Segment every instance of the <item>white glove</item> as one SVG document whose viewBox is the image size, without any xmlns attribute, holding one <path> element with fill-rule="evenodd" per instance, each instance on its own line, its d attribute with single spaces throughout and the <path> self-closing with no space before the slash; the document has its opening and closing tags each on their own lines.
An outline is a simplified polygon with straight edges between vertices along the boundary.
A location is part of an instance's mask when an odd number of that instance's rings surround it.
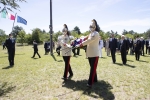
<svg viewBox="0 0 150 100">
<path fill-rule="evenodd" d="M 79 44 L 74 47 L 76 48 L 80 47 L 80 44 Z"/>
<path fill-rule="evenodd" d="M 69 48 L 72 48 L 72 46 L 68 44 L 65 45 Z"/>
</svg>

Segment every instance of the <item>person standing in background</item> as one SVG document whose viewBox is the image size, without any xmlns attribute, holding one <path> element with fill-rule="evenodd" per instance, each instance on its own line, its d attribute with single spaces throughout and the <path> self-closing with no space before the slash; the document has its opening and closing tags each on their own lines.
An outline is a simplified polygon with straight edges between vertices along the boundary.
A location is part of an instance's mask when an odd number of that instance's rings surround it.
<svg viewBox="0 0 150 100">
<path fill-rule="evenodd" d="M 144 51 L 145 39 L 144 41 L 143 37 L 140 38 L 141 42 L 142 50 L 141 51 L 141 55 L 144 56 Z"/>
<path fill-rule="evenodd" d="M 99 55 L 100 59 L 102 56 L 102 52 L 103 44 L 103 40 L 101 39 L 101 35 L 99 38 Z"/>
<path fill-rule="evenodd" d="M 142 48 L 141 43 L 141 42 L 138 36 L 137 35 L 136 42 L 134 45 L 135 45 L 135 57 L 137 61 L 139 61 L 141 53 Z"/>
<path fill-rule="evenodd" d="M 109 39 L 110 38 L 106 39 L 105 46 L 106 55 L 109 56 L 110 56 L 110 52 L 109 45 Z"/>
<path fill-rule="evenodd" d="M 127 59 L 126 55 L 127 57 L 128 47 L 129 49 L 128 45 L 128 41 L 126 40 L 124 35 L 122 35 L 121 37 L 121 41 L 120 45 L 121 43 L 120 48 L 121 56 L 123 64 L 126 65 Z"/>
<path fill-rule="evenodd" d="M 113 63 L 116 63 L 116 59 L 115 55 L 117 48 L 118 50 L 117 45 L 117 39 L 115 39 L 114 34 L 112 34 L 110 39 L 109 42 L 109 46 L 111 53 Z"/>
</svg>

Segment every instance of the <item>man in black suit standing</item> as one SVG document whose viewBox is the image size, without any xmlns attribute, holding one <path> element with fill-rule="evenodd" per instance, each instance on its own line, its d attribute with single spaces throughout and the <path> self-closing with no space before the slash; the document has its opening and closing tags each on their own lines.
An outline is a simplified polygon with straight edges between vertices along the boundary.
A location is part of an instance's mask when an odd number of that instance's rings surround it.
<svg viewBox="0 0 150 100">
<path fill-rule="evenodd" d="M 141 55 L 145 56 L 144 55 L 144 51 L 145 39 L 144 41 L 143 37 L 141 37 L 141 47 L 142 45 Z"/>
<path fill-rule="evenodd" d="M 135 45 L 134 43 L 135 47 L 135 56 L 136 60 L 138 60 L 139 61 L 142 48 L 141 42 L 138 36 L 137 37 Z"/>
<path fill-rule="evenodd" d="M 149 45 L 150 41 L 150 36 L 146 41 L 146 54 L 150 54 L 150 53 L 149 50 L 150 52 L 149 48 L 150 44 Z"/>
<path fill-rule="evenodd" d="M 8 55 L 9 65 L 11 66 L 15 65 L 14 64 L 15 50 L 15 45 L 16 41 L 13 37 L 12 34 L 9 34 L 9 38 L 5 41 L 5 45 L 6 45 L 8 51 Z"/>
<path fill-rule="evenodd" d="M 126 64 L 127 60 L 126 56 L 129 48 L 128 41 L 129 40 L 126 40 L 124 35 L 121 36 L 122 39 L 121 40 L 120 49 L 122 61 L 124 65 Z"/>
<path fill-rule="evenodd" d="M 112 34 L 110 39 L 109 42 L 109 47 L 111 51 L 111 54 L 113 62 L 114 64 L 116 61 L 116 56 L 115 58 L 116 49 L 118 48 L 117 45 L 117 39 L 114 38 L 114 34 Z"/>
<path fill-rule="evenodd" d="M 38 52 L 38 49 L 36 41 L 34 39 L 33 43 L 34 53 L 32 57 L 30 58 L 34 58 L 35 56 L 36 53 L 39 57 L 40 59 L 41 57 Z"/>
</svg>

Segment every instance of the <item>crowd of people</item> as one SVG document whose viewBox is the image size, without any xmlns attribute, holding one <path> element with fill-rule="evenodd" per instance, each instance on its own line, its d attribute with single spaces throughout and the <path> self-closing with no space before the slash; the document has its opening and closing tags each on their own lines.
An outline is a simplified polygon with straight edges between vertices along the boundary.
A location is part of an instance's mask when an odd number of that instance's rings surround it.
<svg viewBox="0 0 150 100">
<path fill-rule="evenodd" d="M 115 65 L 116 61 L 116 52 L 120 52 L 121 54 L 121 56 L 122 62 L 125 66 L 127 62 L 127 54 L 134 55 L 135 53 L 135 58 L 138 62 L 140 58 L 140 55 L 144 56 L 145 55 L 145 51 L 144 48 L 146 48 L 146 54 L 149 54 L 150 56 L 150 38 L 149 38 L 146 40 L 143 39 L 143 37 L 138 38 L 140 37 L 137 36 L 135 40 L 134 40 L 130 38 L 129 39 L 123 35 L 122 34 L 121 39 L 119 39 L 115 38 L 114 34 L 111 34 L 111 36 L 105 40 L 102 40 L 102 39 L 98 32 L 100 31 L 97 26 L 97 23 L 95 19 L 94 20 L 93 18 L 92 23 L 89 28 L 90 29 L 90 33 L 86 36 L 78 38 L 75 39 L 70 33 L 66 24 L 63 25 L 62 35 L 58 37 L 58 40 L 56 44 L 56 51 L 58 55 L 59 56 L 60 56 L 60 52 L 61 50 L 62 59 L 63 57 L 65 67 L 64 68 L 64 73 L 62 79 L 66 81 L 67 79 L 71 79 L 73 76 L 74 75 L 72 70 L 70 62 L 71 57 L 71 53 L 72 51 L 74 56 L 81 54 L 80 53 L 80 48 L 84 48 L 85 50 L 87 60 L 88 58 L 90 68 L 90 72 L 87 84 L 88 87 L 92 87 L 93 83 L 96 82 L 97 82 L 97 74 L 96 70 L 98 65 L 98 62 L 99 58 L 103 57 L 102 54 L 102 50 L 105 46 L 105 51 L 107 56 L 110 56 L 111 53 L 112 61 Z M 4 44 L 3 49 L 5 48 L 4 46 L 6 46 L 8 51 L 8 58 L 10 66 L 14 66 L 15 48 L 15 44 L 16 40 L 14 38 L 13 39 L 11 34 L 9 34 L 9 38 L 7 39 Z M 41 58 L 40 54 L 38 52 L 38 46 L 36 41 L 34 39 L 33 43 L 33 47 L 34 51 L 32 58 L 34 58 L 36 54 Z M 50 51 L 50 41 L 49 43 L 48 41 L 44 43 L 45 55 L 47 55 Z M 55 48 L 55 44 L 53 41 L 52 45 L 53 49 Z M 69 72 L 69 77 L 68 75 Z M 77 49 L 77 53 L 76 51 Z"/>
</svg>

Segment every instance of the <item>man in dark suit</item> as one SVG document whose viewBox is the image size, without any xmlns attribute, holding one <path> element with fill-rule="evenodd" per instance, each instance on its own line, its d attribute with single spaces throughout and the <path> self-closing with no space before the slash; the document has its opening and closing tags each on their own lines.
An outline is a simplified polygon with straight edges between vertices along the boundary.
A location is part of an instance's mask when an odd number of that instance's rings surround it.
<svg viewBox="0 0 150 100">
<path fill-rule="evenodd" d="M 143 37 L 141 37 L 141 47 L 142 45 L 141 55 L 145 56 L 144 55 L 144 51 L 145 39 L 144 41 Z"/>
<path fill-rule="evenodd" d="M 110 39 L 109 42 L 109 47 L 111 51 L 111 54 L 113 62 L 114 64 L 116 61 L 116 56 L 115 58 L 116 49 L 118 48 L 117 45 L 117 39 L 114 38 L 114 34 L 112 34 Z"/>
<path fill-rule="evenodd" d="M 8 55 L 9 65 L 11 66 L 15 65 L 14 64 L 15 50 L 15 45 L 16 41 L 13 37 L 12 34 L 9 34 L 9 38 L 5 41 L 5 45 L 6 45 L 8 51 Z"/>
<path fill-rule="evenodd" d="M 139 61 L 142 48 L 141 43 L 141 42 L 138 36 L 137 37 L 135 45 L 134 43 L 135 47 L 135 56 L 136 60 L 138 60 Z"/>
<path fill-rule="evenodd" d="M 45 42 L 44 45 L 45 51 L 45 55 L 47 55 L 47 42 Z"/>
<path fill-rule="evenodd" d="M 149 53 L 150 55 L 149 44 L 150 46 L 149 42 L 150 44 L 150 38 L 146 40 L 146 54 L 148 54 Z"/>
<path fill-rule="evenodd" d="M 38 49 L 36 41 L 34 39 L 33 43 L 34 53 L 32 57 L 33 59 L 35 56 L 36 53 L 39 57 L 40 59 L 41 57 L 38 52 Z"/>
<path fill-rule="evenodd" d="M 129 48 L 128 41 L 129 40 L 126 40 L 124 35 L 122 35 L 121 38 L 122 38 L 121 41 L 120 49 L 122 61 L 124 65 L 126 64 L 127 60 L 126 56 Z"/>
</svg>

